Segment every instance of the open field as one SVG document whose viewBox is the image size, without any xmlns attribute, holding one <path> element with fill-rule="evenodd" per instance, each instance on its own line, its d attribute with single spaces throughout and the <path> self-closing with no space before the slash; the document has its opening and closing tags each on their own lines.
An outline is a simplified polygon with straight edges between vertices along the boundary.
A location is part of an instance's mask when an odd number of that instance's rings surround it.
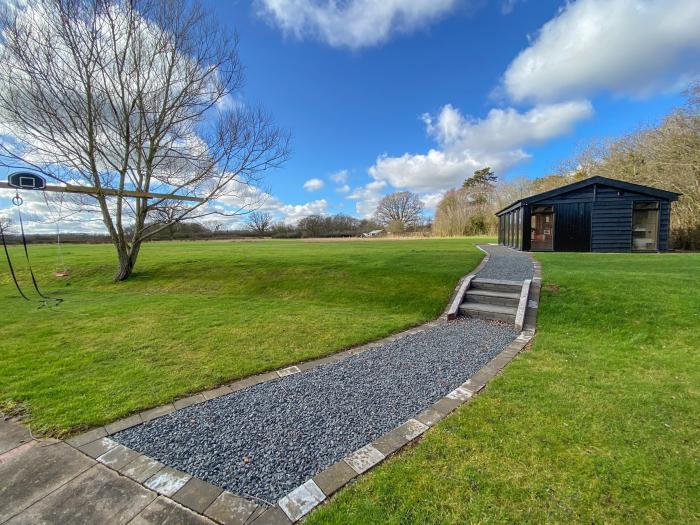
<svg viewBox="0 0 700 525">
<path fill-rule="evenodd" d="M 116 258 L 110 245 L 65 245 L 64 255 L 72 277 L 60 281 L 51 276 L 56 263 L 55 247 L 46 245 L 29 246 L 33 264 L 43 291 L 66 299 L 58 308 L 41 308 L 19 299 L 4 261 L 0 265 L 0 304 L 3 326 L 0 356 L 0 407 L 26 409 L 34 430 L 57 433 L 101 424 L 222 382 L 338 351 L 435 318 L 444 308 L 458 279 L 478 264 L 483 254 L 474 247 L 475 239 L 333 242 L 308 243 L 299 241 L 150 243 L 144 246 L 133 278 L 122 284 L 111 283 Z M 26 291 L 32 290 L 19 246 L 10 249 Z"/>
<path fill-rule="evenodd" d="M 698 523 L 700 515 L 700 254 L 635 255 L 571 254 L 537 254 L 543 265 L 544 289 L 539 313 L 538 332 L 531 349 L 517 358 L 477 398 L 429 432 L 421 442 L 370 473 L 310 516 L 308 524 L 494 523 Z"/>
</svg>

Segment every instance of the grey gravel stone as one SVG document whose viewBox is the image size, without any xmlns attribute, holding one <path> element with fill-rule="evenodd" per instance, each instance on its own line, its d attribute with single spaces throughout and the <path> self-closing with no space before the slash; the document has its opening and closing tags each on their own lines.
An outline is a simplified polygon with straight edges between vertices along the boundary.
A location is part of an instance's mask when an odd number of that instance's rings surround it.
<svg viewBox="0 0 700 525">
<path fill-rule="evenodd" d="M 407 335 L 336 362 L 337 357 L 330 357 L 327 364 L 297 373 L 258 384 L 263 378 L 278 377 L 274 371 L 237 384 L 241 389 L 203 403 L 187 407 L 112 436 L 118 442 L 175 468 L 237 494 L 262 502 L 273 503 L 323 470 L 419 414 L 426 424 L 431 424 L 461 404 L 470 394 L 457 389 L 513 341 L 518 334 L 509 327 L 474 319 L 459 319 Z M 526 255 L 502 246 L 482 246 L 490 255 L 489 263 L 477 274 L 482 278 L 506 280 L 524 280 L 533 276 L 532 260 Z M 458 399 L 439 399 L 456 390 Z"/>
<path fill-rule="evenodd" d="M 410 419 L 440 398 L 455 389 L 509 344 L 517 335 L 512 329 L 473 319 L 452 322 L 413 334 L 338 362 L 257 385 L 175 412 L 112 436 L 117 441 L 164 463 L 237 494 L 251 496 L 272 503 L 335 462 Z"/>
<path fill-rule="evenodd" d="M 480 247 L 489 253 L 490 258 L 487 264 L 482 270 L 477 273 L 477 278 L 518 281 L 522 281 L 526 279 L 532 279 L 533 275 L 533 263 L 529 256 L 516 250 L 502 246 L 490 245 L 480 245 Z"/>
</svg>

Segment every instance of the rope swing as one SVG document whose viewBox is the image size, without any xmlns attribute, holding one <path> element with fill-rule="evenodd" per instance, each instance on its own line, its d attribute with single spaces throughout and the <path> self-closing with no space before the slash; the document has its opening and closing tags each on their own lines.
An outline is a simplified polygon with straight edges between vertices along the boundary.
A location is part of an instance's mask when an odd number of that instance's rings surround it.
<svg viewBox="0 0 700 525">
<path fill-rule="evenodd" d="M 33 286 L 36 292 L 42 299 L 42 306 L 48 306 L 50 301 L 56 304 L 63 302 L 62 298 L 48 296 L 41 292 L 31 265 L 28 249 L 23 220 L 20 208 L 24 201 L 17 191 L 15 196 L 12 200 L 13 205 L 17 206 L 17 211 L 20 227 L 22 241 L 27 265 Z M 22 298 L 28 301 L 30 300 L 21 287 L 17 279 L 8 249 L 4 231 L 2 231 L 2 242 L 8 265 L 15 285 Z M 2 229 L 0 224 L 0 231 Z"/>
</svg>

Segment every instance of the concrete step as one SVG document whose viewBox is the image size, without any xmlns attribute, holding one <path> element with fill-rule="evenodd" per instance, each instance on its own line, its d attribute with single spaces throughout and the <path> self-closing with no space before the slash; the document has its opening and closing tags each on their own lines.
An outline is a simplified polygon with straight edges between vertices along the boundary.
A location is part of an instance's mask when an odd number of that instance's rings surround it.
<svg viewBox="0 0 700 525">
<path fill-rule="evenodd" d="M 469 302 L 463 302 L 459 308 L 461 314 L 467 316 L 487 320 L 498 320 L 511 323 L 515 322 L 517 307 Z"/>
<path fill-rule="evenodd" d="M 479 289 L 468 289 L 465 295 L 465 302 L 490 304 L 508 306 L 517 307 L 519 302 L 520 293 L 516 292 L 507 292 Z"/>
<path fill-rule="evenodd" d="M 519 294 L 522 288 L 523 282 L 519 281 L 511 281 L 475 278 L 471 281 L 470 290 L 484 290 L 497 291 L 509 293 L 517 293 Z"/>
</svg>

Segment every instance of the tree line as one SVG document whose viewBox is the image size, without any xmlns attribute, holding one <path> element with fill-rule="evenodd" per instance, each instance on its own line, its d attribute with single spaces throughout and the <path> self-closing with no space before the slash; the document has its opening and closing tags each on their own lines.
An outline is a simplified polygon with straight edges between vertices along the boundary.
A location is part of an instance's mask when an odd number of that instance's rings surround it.
<svg viewBox="0 0 700 525">
<path fill-rule="evenodd" d="M 672 205 L 671 224 L 672 247 L 676 249 L 700 250 L 700 83 L 695 83 L 686 92 L 686 101 L 655 125 L 644 127 L 619 138 L 598 140 L 584 146 L 569 159 L 565 160 L 554 173 L 535 178 L 521 178 L 501 182 L 489 167 L 478 170 L 458 188 L 447 191 L 437 207 L 432 232 L 436 236 L 492 235 L 497 232 L 496 212 L 514 201 L 594 176 L 603 176 L 681 193 L 679 200 Z"/>
</svg>

